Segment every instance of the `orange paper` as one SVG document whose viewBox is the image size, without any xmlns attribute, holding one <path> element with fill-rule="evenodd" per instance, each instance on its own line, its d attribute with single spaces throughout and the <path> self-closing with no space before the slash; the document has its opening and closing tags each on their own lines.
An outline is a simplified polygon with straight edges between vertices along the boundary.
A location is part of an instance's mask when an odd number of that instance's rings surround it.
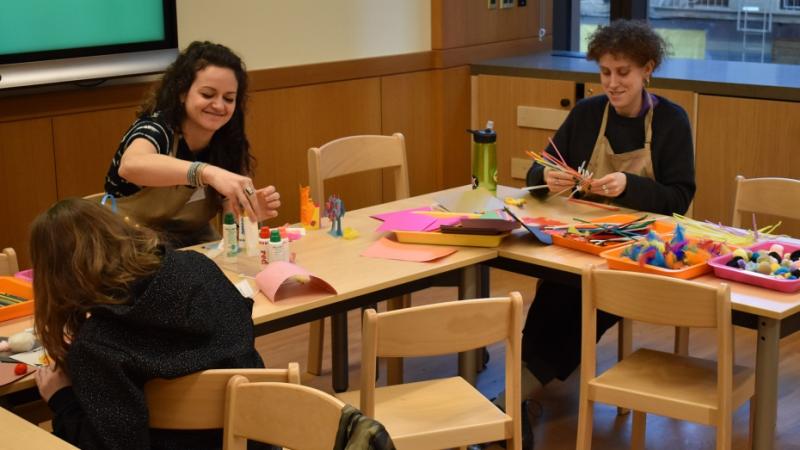
<svg viewBox="0 0 800 450">
<path fill-rule="evenodd" d="M 363 256 L 377 258 L 419 262 L 428 262 L 445 257 L 457 251 L 455 248 L 442 246 L 433 246 L 409 244 L 403 244 L 384 237 L 374 243 L 361 254 Z"/>
</svg>

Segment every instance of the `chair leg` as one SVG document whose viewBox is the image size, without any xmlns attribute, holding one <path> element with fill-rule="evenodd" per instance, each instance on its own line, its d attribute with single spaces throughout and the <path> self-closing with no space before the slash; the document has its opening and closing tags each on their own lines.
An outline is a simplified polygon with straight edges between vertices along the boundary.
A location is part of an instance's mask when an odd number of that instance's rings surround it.
<svg viewBox="0 0 800 450">
<path fill-rule="evenodd" d="M 325 319 L 321 319 L 310 323 L 309 334 L 307 372 L 312 375 L 319 376 L 322 374 L 322 363 L 324 348 Z"/>
<path fill-rule="evenodd" d="M 675 337 L 674 352 L 676 355 L 685 356 L 689 356 L 689 339 L 690 329 L 687 327 L 675 327 Z"/>
<path fill-rule="evenodd" d="M 579 407 L 578 428 L 577 435 L 576 450 L 590 450 L 591 448 L 593 421 L 593 412 L 594 402 L 583 398 L 585 396 L 581 395 Z"/>
<path fill-rule="evenodd" d="M 755 395 L 750 399 L 749 406 L 749 423 L 748 438 L 747 449 L 753 449 L 753 436 L 755 421 L 755 410 L 756 406 Z"/>
<path fill-rule="evenodd" d="M 633 327 L 633 320 L 623 318 L 618 323 L 618 361 L 620 361 L 632 353 Z M 630 412 L 627 408 L 617 407 L 617 415 L 625 415 Z"/>
<path fill-rule="evenodd" d="M 644 450 L 645 446 L 646 424 L 646 413 L 641 411 L 633 411 L 633 417 L 631 435 L 631 446 L 632 450 Z"/>
</svg>

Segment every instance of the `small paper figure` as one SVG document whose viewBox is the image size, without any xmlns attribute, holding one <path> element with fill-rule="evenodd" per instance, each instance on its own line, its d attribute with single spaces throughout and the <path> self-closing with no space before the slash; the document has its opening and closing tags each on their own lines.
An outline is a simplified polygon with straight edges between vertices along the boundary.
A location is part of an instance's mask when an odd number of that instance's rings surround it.
<svg viewBox="0 0 800 450">
<path fill-rule="evenodd" d="M 342 237 L 343 235 L 341 220 L 345 213 L 345 209 L 342 200 L 336 195 L 331 195 L 325 205 L 326 215 L 331 222 L 331 229 L 328 233 L 335 237 Z"/>
<path fill-rule="evenodd" d="M 320 213 L 319 206 L 314 203 L 310 196 L 310 186 L 305 186 L 307 187 L 300 186 L 300 214 L 301 222 L 306 229 L 320 229 Z"/>
</svg>

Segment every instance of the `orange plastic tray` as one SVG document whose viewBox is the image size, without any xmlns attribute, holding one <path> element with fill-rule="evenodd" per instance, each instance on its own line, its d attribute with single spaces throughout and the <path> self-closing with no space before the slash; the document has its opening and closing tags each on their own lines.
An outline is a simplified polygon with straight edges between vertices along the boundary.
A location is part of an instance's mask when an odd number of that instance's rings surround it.
<svg viewBox="0 0 800 450">
<path fill-rule="evenodd" d="M 630 242 L 622 242 L 601 246 L 582 241 L 556 234 L 553 234 L 553 243 L 556 245 L 569 248 L 583 252 L 598 255 L 605 251 L 630 245 Z M 598 223 L 609 223 L 620 224 L 632 221 L 642 216 L 639 214 L 616 214 L 613 215 L 592 219 L 591 222 Z M 660 234 L 671 233 L 675 224 L 658 220 L 650 226 L 652 230 Z M 577 225 L 576 228 L 585 228 L 590 225 Z"/>
<path fill-rule="evenodd" d="M 682 279 L 691 279 L 705 274 L 711 272 L 711 267 L 705 262 L 685 267 L 681 269 L 668 269 L 647 264 L 643 265 L 626 257 L 620 256 L 626 247 L 634 244 L 628 243 L 624 247 L 607 250 L 599 255 L 605 259 L 609 268 L 619 270 L 624 270 L 645 273 L 662 275 Z M 689 239 L 689 243 L 695 240 Z"/>
<path fill-rule="evenodd" d="M 9 294 L 29 299 L 29 301 L 7 306 L 0 306 L 0 321 L 4 321 L 16 318 L 32 315 L 34 310 L 33 293 L 33 289 L 31 284 L 16 278 L 3 275 L 0 279 L 0 292 Z"/>
</svg>

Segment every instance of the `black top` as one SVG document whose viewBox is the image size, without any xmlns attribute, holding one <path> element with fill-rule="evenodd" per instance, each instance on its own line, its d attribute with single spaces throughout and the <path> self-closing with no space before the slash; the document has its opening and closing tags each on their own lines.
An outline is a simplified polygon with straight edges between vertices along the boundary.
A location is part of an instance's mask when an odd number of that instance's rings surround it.
<svg viewBox="0 0 800 450">
<path fill-rule="evenodd" d="M 625 191 L 613 201 L 619 205 L 633 209 L 669 215 L 676 213 L 685 214 L 693 198 L 696 188 L 695 181 L 694 156 L 691 127 L 686 113 L 679 105 L 659 96 L 653 111 L 651 153 L 655 180 L 640 176 L 626 173 L 627 182 Z M 608 100 L 605 95 L 597 95 L 579 101 L 554 136 L 553 141 L 570 167 L 577 168 L 584 162 L 589 163 L 600 128 L 604 110 Z M 632 118 L 619 116 L 610 105 L 605 136 L 609 141 L 614 152 L 618 154 L 644 148 L 645 131 L 644 127 L 645 115 Z M 535 163 L 527 173 L 527 184 L 531 186 L 543 184 L 543 167 Z M 532 191 L 533 196 L 547 195 L 547 190 Z M 546 152 L 556 154 L 549 144 Z"/>
<path fill-rule="evenodd" d="M 255 348 L 252 321 L 252 300 L 243 298 L 212 260 L 193 251 L 178 252 L 166 250 L 162 265 L 154 275 L 136 282 L 131 288 L 131 300 L 128 304 L 96 306 L 91 312 L 91 316 L 81 327 L 68 352 L 67 364 L 73 385 L 56 392 L 48 402 L 54 414 L 53 429 L 57 436 L 83 449 L 107 448 L 113 449 L 221 448 L 220 432 L 151 430 L 148 426 L 148 412 L 143 390 L 145 382 L 154 378 L 175 378 L 201 370 L 217 368 L 265 367 Z"/>
<path fill-rule="evenodd" d="M 175 133 L 163 120 L 158 112 L 152 115 L 141 117 L 134 122 L 122 138 L 112 160 L 106 176 L 104 190 L 115 197 L 124 197 L 132 195 L 139 191 L 140 187 L 119 176 L 118 170 L 123 154 L 133 141 L 141 138 L 146 139 L 155 147 L 157 154 L 169 155 L 174 144 Z M 208 148 L 197 152 L 192 152 L 182 137 L 178 141 L 175 156 L 180 160 L 208 162 Z"/>
</svg>

